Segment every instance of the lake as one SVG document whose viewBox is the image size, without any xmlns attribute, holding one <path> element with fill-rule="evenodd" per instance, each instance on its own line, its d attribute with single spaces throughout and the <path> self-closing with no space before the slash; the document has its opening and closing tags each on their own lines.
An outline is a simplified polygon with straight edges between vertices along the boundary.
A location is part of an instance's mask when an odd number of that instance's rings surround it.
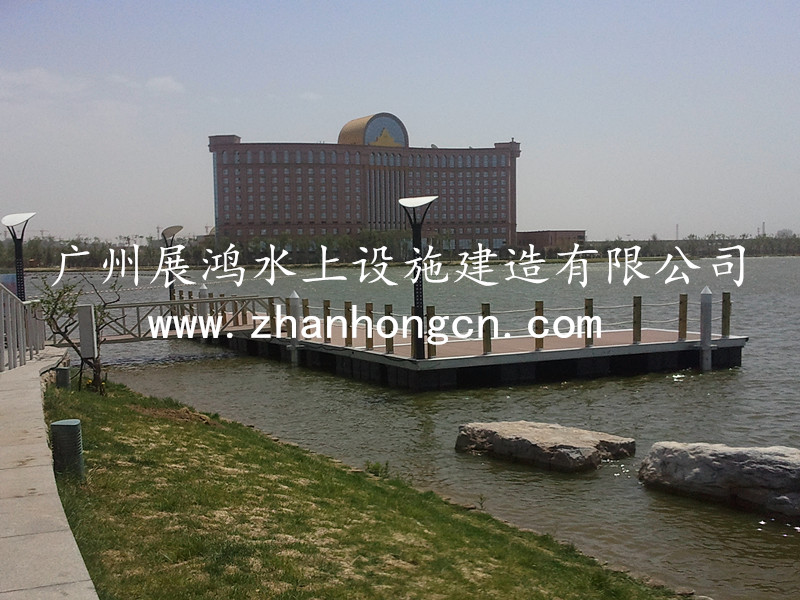
<svg viewBox="0 0 800 600">
<path fill-rule="evenodd" d="M 776 445 L 800 447 L 797 359 L 797 300 L 800 296 L 800 257 L 744 259 L 744 285 L 736 287 L 732 275 L 718 277 L 711 260 L 695 261 L 700 270 L 685 270 L 691 282 L 664 283 L 668 270 L 655 274 L 661 263 L 644 263 L 641 271 L 651 277 L 623 284 L 621 271 L 615 270 L 609 284 L 607 263 L 590 263 L 585 288 L 558 272 L 563 265 L 545 265 L 540 273 L 549 279 L 541 284 L 503 280 L 509 271 L 494 264 L 494 287 L 463 279 L 455 283 L 456 269 L 448 268 L 449 282 L 425 285 L 426 303 L 436 305 L 437 314 L 454 315 L 479 312 L 481 302 L 491 302 L 493 313 L 531 307 L 537 298 L 559 311 L 583 307 L 583 297 L 592 297 L 603 321 L 621 323 L 630 318 L 632 295 L 643 295 L 646 320 L 673 329 L 679 293 L 690 294 L 690 329 L 696 329 L 700 290 L 708 285 L 714 293 L 714 311 L 718 319 L 720 291 L 731 291 L 733 299 L 733 334 L 749 336 L 741 368 L 705 373 L 689 371 L 529 386 L 442 391 L 418 394 L 372 386 L 263 359 L 233 356 L 222 350 L 187 341 L 159 341 L 103 347 L 104 357 L 112 367 L 112 378 L 146 394 L 172 397 L 207 412 L 215 412 L 361 468 L 366 461 L 389 462 L 391 472 L 409 477 L 416 485 L 481 507 L 498 517 L 571 543 L 605 562 L 719 599 L 787 599 L 800 597 L 800 524 L 643 489 L 636 477 L 637 466 L 653 442 L 667 440 L 765 446 Z M 558 474 L 453 451 L 459 425 L 467 422 L 524 419 L 580 427 L 636 438 L 638 457 L 606 463 L 597 472 L 575 475 Z M 272 286 L 249 271 L 240 289 L 225 281 L 208 286 L 213 293 L 287 296 L 294 290 L 318 307 L 325 297 L 338 307 L 345 301 L 394 304 L 399 313 L 412 303 L 411 283 L 403 278 L 406 268 L 392 267 L 386 274 L 399 285 L 359 282 L 359 269 L 328 270 L 328 275 L 345 275 L 347 281 L 302 281 L 319 275 L 319 268 L 298 269 L 296 275 L 278 277 Z M 167 296 L 163 287 L 145 284 L 127 293 L 126 299 L 137 300 Z M 522 315 L 504 314 L 509 329 L 525 326 Z"/>
</svg>

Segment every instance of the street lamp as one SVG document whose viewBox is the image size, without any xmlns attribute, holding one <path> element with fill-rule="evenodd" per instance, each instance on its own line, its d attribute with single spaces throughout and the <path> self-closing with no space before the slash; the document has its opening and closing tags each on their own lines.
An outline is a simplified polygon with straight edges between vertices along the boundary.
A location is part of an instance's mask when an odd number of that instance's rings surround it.
<svg viewBox="0 0 800 600">
<path fill-rule="evenodd" d="M 402 198 L 397 202 L 403 207 L 412 229 L 412 246 L 417 249 L 420 255 L 420 259 L 424 258 L 422 251 L 422 225 L 432 202 L 439 196 L 422 196 L 418 197 Z M 424 323 L 423 274 L 421 272 L 414 283 L 414 312 L 422 319 L 423 327 L 422 335 L 416 335 L 413 341 L 414 359 L 425 359 Z"/>
<path fill-rule="evenodd" d="M 162 231 L 162 238 L 165 248 L 172 247 L 176 234 L 182 230 L 184 226 L 178 225 L 174 225 L 166 228 Z M 170 300 L 174 300 L 174 280 L 169 282 L 169 296 Z"/>
<path fill-rule="evenodd" d="M 25 301 L 24 267 L 23 258 L 23 239 L 25 230 L 28 222 L 36 213 L 32 212 L 29 213 L 20 213 L 8 215 L 4 217 L 0 221 L 10 232 L 14 242 L 15 254 L 16 280 L 17 295 L 20 300 Z M 20 225 L 23 225 L 21 230 L 18 234 L 15 228 Z"/>
</svg>

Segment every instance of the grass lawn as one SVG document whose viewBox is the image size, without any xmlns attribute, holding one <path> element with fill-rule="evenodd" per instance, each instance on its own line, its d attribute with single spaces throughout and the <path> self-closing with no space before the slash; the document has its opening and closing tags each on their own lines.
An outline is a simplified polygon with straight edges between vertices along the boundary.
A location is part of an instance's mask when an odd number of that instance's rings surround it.
<svg viewBox="0 0 800 600">
<path fill-rule="evenodd" d="M 548 537 L 520 531 L 485 514 L 455 506 L 429 492 L 423 493 L 398 480 L 356 472 L 328 458 L 274 440 L 246 426 L 203 415 L 173 401 L 144 397 L 110 383 L 107 396 L 50 388 L 44 397 L 47 421 L 78 417 L 82 423 L 87 478 L 83 483 L 59 475 L 59 489 L 67 516 L 101 599 L 198 599 L 279 598 L 283 599 L 436 598 L 571 599 L 640 599 L 675 598 L 668 590 L 652 587 L 609 569 Z"/>
</svg>

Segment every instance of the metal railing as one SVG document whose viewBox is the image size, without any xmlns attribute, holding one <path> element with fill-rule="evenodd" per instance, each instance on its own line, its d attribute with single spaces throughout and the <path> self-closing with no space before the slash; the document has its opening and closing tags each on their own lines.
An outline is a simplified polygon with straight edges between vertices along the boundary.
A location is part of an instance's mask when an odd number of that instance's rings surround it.
<svg viewBox="0 0 800 600">
<path fill-rule="evenodd" d="M 38 300 L 23 301 L 0 283 L 0 371 L 8 370 L 25 365 L 27 361 L 44 348 L 45 338 L 45 327 L 41 306 Z"/>
<path fill-rule="evenodd" d="M 210 296 L 206 298 L 195 298 L 164 301 L 132 303 L 111 303 L 103 306 L 103 319 L 98 328 L 98 339 L 106 343 L 117 343 L 161 339 L 153 337 L 150 320 L 159 317 L 190 317 L 195 316 L 212 317 L 216 316 L 221 318 L 221 332 L 226 332 L 232 329 L 253 326 L 253 315 L 268 314 L 269 306 L 272 297 L 248 296 Z M 79 323 L 76 318 L 63 324 L 64 335 L 78 344 Z M 53 343 L 57 346 L 68 345 L 63 338 L 59 339 L 53 334 Z"/>
</svg>

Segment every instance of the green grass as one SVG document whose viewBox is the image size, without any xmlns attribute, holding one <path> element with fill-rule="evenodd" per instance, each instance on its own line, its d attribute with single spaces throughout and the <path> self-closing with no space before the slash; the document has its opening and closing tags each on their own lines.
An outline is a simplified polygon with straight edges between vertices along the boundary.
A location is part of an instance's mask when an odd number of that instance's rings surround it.
<svg viewBox="0 0 800 600">
<path fill-rule="evenodd" d="M 106 396 L 50 388 L 45 397 L 47 422 L 63 418 L 81 418 L 87 476 L 84 482 L 58 476 L 63 506 L 101 599 L 236 599 L 240 598 L 321 599 L 395 598 L 634 599 L 673 598 L 674 594 L 604 568 L 595 561 L 548 537 L 520 531 L 479 511 L 470 511 L 390 477 L 382 465 L 369 463 L 385 477 L 377 478 L 288 444 L 281 443 L 242 425 L 199 414 L 170 400 L 143 397 L 111 383 Z"/>
</svg>

